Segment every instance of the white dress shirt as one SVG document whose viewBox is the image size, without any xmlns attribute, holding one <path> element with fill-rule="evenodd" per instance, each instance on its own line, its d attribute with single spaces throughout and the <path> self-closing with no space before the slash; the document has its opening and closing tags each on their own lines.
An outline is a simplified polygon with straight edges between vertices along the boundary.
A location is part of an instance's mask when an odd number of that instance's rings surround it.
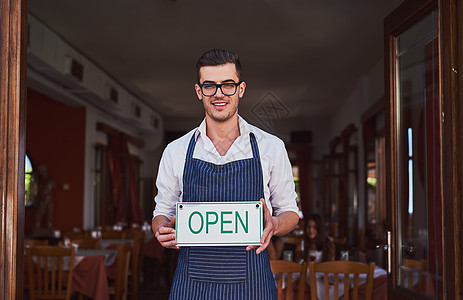
<svg viewBox="0 0 463 300">
<path fill-rule="evenodd" d="M 290 162 L 283 141 L 276 137 L 249 124 L 239 116 L 239 123 L 240 135 L 233 143 L 224 156 L 220 155 L 211 141 L 206 134 L 206 123 L 205 118 L 199 127 L 167 145 L 162 156 L 156 182 L 158 193 L 155 198 L 156 206 L 153 212 L 153 218 L 159 215 L 163 215 L 170 219 L 175 215 L 175 204 L 182 201 L 183 192 L 183 175 L 186 153 L 191 137 L 195 133 L 196 143 L 193 158 L 220 165 L 239 160 L 253 157 L 249 134 L 252 132 L 255 136 L 258 145 L 261 161 L 263 176 L 264 198 L 271 213 L 277 216 L 282 213 L 288 211 L 298 212 L 295 189 Z"/>
</svg>

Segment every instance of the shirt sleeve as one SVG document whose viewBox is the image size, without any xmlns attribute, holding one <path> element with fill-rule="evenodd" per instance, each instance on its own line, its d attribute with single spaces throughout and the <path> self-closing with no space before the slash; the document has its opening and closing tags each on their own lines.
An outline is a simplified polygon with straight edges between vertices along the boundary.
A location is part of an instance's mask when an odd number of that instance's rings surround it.
<svg viewBox="0 0 463 300">
<path fill-rule="evenodd" d="M 273 163 L 270 169 L 269 191 L 270 189 L 270 202 L 272 206 L 274 215 L 277 216 L 282 213 L 288 211 L 292 211 L 298 214 L 298 209 L 296 200 L 297 196 L 295 189 L 294 181 L 292 173 L 292 169 L 284 144 L 280 139 L 278 144 L 276 142 Z"/>
<path fill-rule="evenodd" d="M 163 215 L 170 219 L 175 215 L 175 204 L 180 201 L 181 192 L 178 179 L 174 170 L 174 165 L 172 149 L 168 146 L 164 151 L 161 159 L 157 178 L 156 185 L 158 192 L 157 196 L 155 198 L 156 205 L 153 214 L 153 218 L 159 215 Z"/>
</svg>

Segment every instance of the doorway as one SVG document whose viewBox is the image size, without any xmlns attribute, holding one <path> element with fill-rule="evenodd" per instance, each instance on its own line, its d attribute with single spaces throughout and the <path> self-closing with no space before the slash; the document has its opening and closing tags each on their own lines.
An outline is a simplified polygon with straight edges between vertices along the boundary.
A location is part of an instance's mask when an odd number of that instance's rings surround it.
<svg viewBox="0 0 463 300">
<path fill-rule="evenodd" d="M 387 217 L 388 243 L 386 247 L 388 254 L 388 297 L 402 299 L 455 299 L 461 296 L 461 233 L 455 234 L 461 227 L 460 206 L 461 160 L 455 149 L 462 146 L 455 133 L 461 131 L 461 124 L 449 117 L 461 118 L 455 108 L 459 96 L 451 92 L 458 86 L 448 75 L 452 72 L 456 75 L 456 69 L 449 68 L 455 58 L 453 51 L 457 50 L 456 36 L 452 36 L 450 29 L 455 25 L 457 1 L 411 1 L 407 0 L 385 19 L 386 83 L 386 178 Z"/>
</svg>

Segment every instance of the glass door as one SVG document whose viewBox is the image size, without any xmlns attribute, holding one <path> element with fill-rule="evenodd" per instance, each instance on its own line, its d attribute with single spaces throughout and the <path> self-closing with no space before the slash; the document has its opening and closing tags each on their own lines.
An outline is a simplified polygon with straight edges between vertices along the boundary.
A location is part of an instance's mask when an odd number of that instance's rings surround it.
<svg viewBox="0 0 463 300">
<path fill-rule="evenodd" d="M 388 183 L 387 187 L 388 215 L 389 243 L 388 247 L 389 298 L 410 299 L 440 299 L 443 294 L 443 244 L 441 172 L 441 110 L 440 101 L 438 11 L 431 1 L 423 1 L 411 14 L 403 14 L 404 6 L 400 7 L 387 18 L 385 23 L 386 39 L 389 60 L 387 73 L 389 77 L 386 93 L 388 94 L 387 110 L 388 154 Z M 404 18 L 398 22 L 397 16 Z"/>
</svg>

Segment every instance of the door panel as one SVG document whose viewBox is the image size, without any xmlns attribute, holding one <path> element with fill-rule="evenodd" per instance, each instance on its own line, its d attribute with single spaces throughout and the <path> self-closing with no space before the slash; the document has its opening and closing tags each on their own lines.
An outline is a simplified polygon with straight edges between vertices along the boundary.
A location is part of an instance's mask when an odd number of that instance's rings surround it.
<svg viewBox="0 0 463 300">
<path fill-rule="evenodd" d="M 440 186 L 440 158 L 438 84 L 437 12 L 433 11 L 397 37 L 396 65 L 397 69 L 396 85 L 397 89 L 397 156 L 398 196 L 397 209 L 399 217 L 398 222 L 398 263 L 400 271 L 398 275 L 398 285 L 405 288 L 433 298 L 442 283 L 442 264 L 438 262 L 442 255 L 441 246 L 442 242 L 440 233 L 442 229 Z"/>
<path fill-rule="evenodd" d="M 439 299 L 443 296 L 443 257 L 442 194 L 441 139 L 442 135 L 440 98 L 438 14 L 437 8 L 424 10 L 422 6 L 429 5 L 432 0 L 418 4 L 414 11 L 421 11 L 420 15 L 397 13 L 405 9 L 402 5 L 387 18 L 385 32 L 388 55 L 387 84 L 388 90 L 387 115 L 388 182 L 387 186 L 388 210 L 388 228 L 392 231 L 391 255 L 389 281 L 389 298 L 412 299 L 424 297 Z M 398 21 L 397 15 L 403 19 Z"/>
</svg>

